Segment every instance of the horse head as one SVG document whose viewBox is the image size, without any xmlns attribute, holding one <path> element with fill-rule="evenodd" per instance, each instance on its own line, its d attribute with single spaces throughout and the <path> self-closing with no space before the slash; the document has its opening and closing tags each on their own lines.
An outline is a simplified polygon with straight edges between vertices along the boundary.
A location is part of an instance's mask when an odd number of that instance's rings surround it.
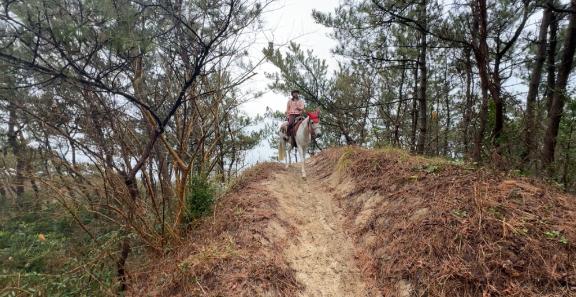
<svg viewBox="0 0 576 297">
<path fill-rule="evenodd" d="M 319 118 L 320 113 L 319 109 L 314 110 L 316 111 L 311 112 L 307 112 L 307 114 L 310 120 L 310 125 L 312 129 L 313 133 L 313 134 L 315 137 L 319 137 L 321 136 L 320 117 Z"/>
</svg>

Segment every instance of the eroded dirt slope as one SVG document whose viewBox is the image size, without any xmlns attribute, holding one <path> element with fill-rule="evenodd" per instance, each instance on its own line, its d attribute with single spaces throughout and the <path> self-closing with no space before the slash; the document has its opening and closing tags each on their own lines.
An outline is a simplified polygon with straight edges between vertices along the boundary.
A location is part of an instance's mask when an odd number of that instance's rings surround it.
<svg viewBox="0 0 576 297">
<path fill-rule="evenodd" d="M 278 172 L 273 177 L 265 182 L 265 188 L 279 200 L 278 216 L 296 228 L 297 234 L 293 239 L 287 242 L 289 246 L 285 251 L 285 256 L 291 268 L 295 270 L 297 280 L 305 286 L 299 296 L 380 296 L 365 280 L 355 261 L 355 251 L 352 241 L 344 231 L 344 217 L 332 194 L 318 176 L 313 175 L 304 180 L 295 166 Z"/>
<path fill-rule="evenodd" d="M 283 165 L 270 163 L 259 165 L 245 173 L 243 178 L 217 204 L 213 215 L 200 222 L 189 236 L 189 240 L 178 251 L 159 260 L 154 260 L 138 274 L 134 276 L 135 282 L 130 295 L 135 296 L 275 296 L 332 297 L 364 297 L 381 296 L 366 280 L 356 264 L 356 251 L 351 239 L 345 232 L 345 219 L 332 194 L 318 176 L 301 179 L 299 167 L 294 165 L 287 169 Z"/>
</svg>

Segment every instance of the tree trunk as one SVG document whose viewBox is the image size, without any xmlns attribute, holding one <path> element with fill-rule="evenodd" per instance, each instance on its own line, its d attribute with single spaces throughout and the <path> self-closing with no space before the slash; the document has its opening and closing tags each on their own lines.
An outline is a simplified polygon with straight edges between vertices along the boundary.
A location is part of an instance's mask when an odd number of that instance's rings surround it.
<svg viewBox="0 0 576 297">
<path fill-rule="evenodd" d="M 446 60 L 446 65 L 444 74 L 445 90 L 445 96 L 446 118 L 446 126 L 444 136 L 444 143 L 443 154 L 444 156 L 448 156 L 449 152 L 449 134 L 451 127 L 451 121 L 450 98 L 449 94 L 450 90 L 450 87 L 448 82 L 448 78 L 447 74 L 448 70 L 448 64 Z"/>
<path fill-rule="evenodd" d="M 558 72 L 558 79 L 555 85 L 549 115 L 548 113 L 547 127 L 544 139 L 544 147 L 542 153 L 542 165 L 547 168 L 554 160 L 555 149 L 559 127 L 565 101 L 565 93 L 569 75 L 572 68 L 576 46 L 576 14 L 571 14 L 569 20 L 566 37 L 564 41 L 562 57 Z M 576 11 L 576 0 L 571 0 L 571 9 Z"/>
<path fill-rule="evenodd" d="M 341 132 L 345 139 L 346 143 L 346 145 L 355 145 L 356 143 L 356 142 L 350 135 L 350 134 L 347 129 L 346 130 L 342 123 L 339 123 L 340 132 Z"/>
<path fill-rule="evenodd" d="M 123 240 L 121 245 L 121 249 L 120 256 L 116 262 L 117 270 L 117 276 L 119 284 L 119 292 L 121 296 L 126 290 L 128 286 L 128 283 L 126 269 L 126 262 L 129 255 L 131 249 L 128 237 L 126 236 Z"/>
<path fill-rule="evenodd" d="M 535 149 L 534 135 L 536 124 L 535 120 L 536 108 L 536 99 L 538 92 L 543 67 L 545 59 L 547 39 L 547 31 L 550 23 L 552 12 L 550 5 L 552 5 L 552 1 L 547 2 L 548 7 L 544 11 L 539 30 L 538 45 L 535 61 L 531 76 L 527 98 L 526 116 L 525 143 L 524 162 L 530 162 L 533 158 L 533 153 Z"/>
<path fill-rule="evenodd" d="M 7 141 L 16 161 L 15 175 L 14 186 L 14 191 L 17 196 L 23 195 L 24 190 L 24 177 L 23 173 L 25 168 L 25 158 L 22 153 L 24 153 L 22 144 L 18 139 L 18 129 L 16 105 L 15 107 L 11 100 L 8 103 L 8 109 L 9 113 L 8 118 L 8 122 Z M 11 98 L 12 101 L 15 98 Z"/>
<path fill-rule="evenodd" d="M 224 164 L 225 157 L 224 138 L 221 134 L 222 131 L 219 108 L 220 110 L 219 102 L 222 102 L 222 91 L 217 91 L 218 98 L 216 104 L 214 116 L 215 116 L 214 127 L 216 141 L 217 143 L 217 161 L 218 165 L 219 177 L 221 183 L 225 183 L 226 179 Z M 218 76 L 218 86 L 221 87 L 220 77 L 221 79 L 221 73 Z"/>
<path fill-rule="evenodd" d="M 487 122 L 488 104 L 488 89 L 490 84 L 488 70 L 488 48 L 486 38 L 487 40 L 487 17 L 486 0 L 478 0 L 473 6 L 474 30 L 473 29 L 475 40 L 473 49 L 479 72 L 482 97 L 482 103 L 479 118 L 479 126 L 475 138 L 475 145 L 473 155 L 474 161 L 479 162 L 481 161 L 481 155 L 483 140 Z"/>
<path fill-rule="evenodd" d="M 418 67 L 414 67 L 414 85 L 413 96 L 411 116 L 412 121 L 411 126 L 411 140 L 410 147 L 411 151 L 415 151 L 416 147 L 416 138 L 418 122 L 417 110 L 418 98 Z"/>
<path fill-rule="evenodd" d="M 570 183 L 569 178 L 570 174 L 569 173 L 569 169 L 571 161 L 570 155 L 572 137 L 574 130 L 574 124 L 572 123 L 571 122 L 570 127 L 568 134 L 567 141 L 566 145 L 564 149 L 565 157 L 563 164 L 563 169 L 562 182 L 564 185 L 564 190 L 567 191 L 569 190 L 569 185 Z"/>
<path fill-rule="evenodd" d="M 499 155 L 499 150 L 501 142 L 501 136 L 503 131 L 505 118 L 505 97 L 501 96 L 502 86 L 501 87 L 502 81 L 500 70 L 500 65 L 506 54 L 506 52 L 510 50 L 520 35 L 529 17 L 529 1 L 523 1 L 524 7 L 524 11 L 522 21 L 516 29 L 514 34 L 511 39 L 504 43 L 500 37 L 503 31 L 496 29 L 496 47 L 494 63 L 494 68 L 492 72 L 492 81 L 488 86 L 495 104 L 495 120 L 493 138 L 493 144 L 496 149 L 495 153 Z M 488 23 L 487 14 L 485 11 L 481 15 L 484 19 L 482 22 L 482 27 Z M 485 1 L 482 0 L 484 6 L 484 10 L 486 10 Z"/>
<path fill-rule="evenodd" d="M 434 155 L 438 156 L 440 153 L 440 116 L 440 107 L 441 105 L 440 100 L 441 96 L 438 92 L 435 97 L 436 99 L 435 106 L 435 110 L 432 106 L 431 115 L 429 120 L 428 129 L 430 134 L 434 133 Z M 427 151 L 432 151 L 429 147 Z"/>
<path fill-rule="evenodd" d="M 397 109 L 397 113 L 395 119 L 393 146 L 400 147 L 400 137 L 399 132 L 402 118 L 401 117 L 402 106 L 404 99 L 404 94 L 403 90 L 405 78 L 405 74 L 406 70 L 404 67 L 402 70 L 400 85 L 399 88 L 398 104 Z"/>
<path fill-rule="evenodd" d="M 172 211 L 172 202 L 174 194 L 171 182 L 172 178 L 171 177 L 169 165 L 170 163 L 166 152 L 164 148 L 160 146 L 156 146 L 157 163 L 159 184 L 162 197 L 161 223 L 162 245 L 164 245 L 166 240 L 166 219 L 171 215 Z"/>
<path fill-rule="evenodd" d="M 472 96 L 472 79 L 473 81 L 472 63 L 470 58 L 471 50 L 468 46 L 464 51 L 465 56 L 466 82 L 466 91 L 465 95 L 466 101 L 464 106 L 463 117 L 463 146 L 464 158 L 469 158 L 469 129 L 472 116 L 472 109 L 474 104 Z"/>
<path fill-rule="evenodd" d="M 370 112 L 370 105 L 369 98 L 372 96 L 368 95 L 366 98 L 364 109 L 362 124 L 360 131 L 359 140 L 359 145 L 362 145 L 366 143 L 366 124 L 367 124 Z"/>
<path fill-rule="evenodd" d="M 417 153 L 422 154 L 425 152 L 425 147 L 427 132 L 427 93 L 426 95 L 427 87 L 427 34 L 424 30 L 420 30 L 420 52 L 418 61 L 420 70 L 420 83 L 418 100 L 419 98 L 419 132 L 416 150 Z M 426 0 L 422 0 L 420 4 L 420 22 L 422 26 L 427 27 L 427 10 Z"/>
<path fill-rule="evenodd" d="M 547 72 L 546 95 L 546 109 L 547 115 L 550 111 L 550 108 L 552 104 L 552 98 L 554 93 L 554 89 L 556 78 L 556 56 L 557 40 L 558 20 L 558 16 L 554 13 L 552 13 L 550 23 L 549 37 L 549 41 L 547 49 Z"/>
<path fill-rule="evenodd" d="M 500 64 L 500 60 L 501 59 L 497 58 L 494 63 L 494 69 L 492 75 L 492 81 L 489 85 L 489 90 L 494 102 L 495 112 L 495 120 L 493 132 L 493 145 L 496 149 L 500 147 L 500 140 L 504 125 L 504 115 L 505 111 L 504 100 L 501 95 L 501 79 L 499 70 Z"/>
</svg>

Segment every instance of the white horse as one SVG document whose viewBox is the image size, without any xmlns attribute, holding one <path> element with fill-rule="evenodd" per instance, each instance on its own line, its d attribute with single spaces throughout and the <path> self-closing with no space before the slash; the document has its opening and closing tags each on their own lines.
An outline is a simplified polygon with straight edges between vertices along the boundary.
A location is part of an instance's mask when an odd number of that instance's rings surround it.
<svg viewBox="0 0 576 297">
<path fill-rule="evenodd" d="M 321 135 L 319 116 L 319 110 L 312 112 L 307 112 L 307 117 L 301 122 L 296 131 L 295 141 L 301 160 L 301 165 L 302 177 L 306 178 L 306 174 L 304 164 L 306 151 L 311 142 L 314 137 L 320 137 Z M 283 161 L 288 154 L 288 159 L 286 166 L 287 169 L 291 161 L 290 153 L 294 147 L 293 147 L 288 135 L 287 136 L 281 127 L 279 134 L 279 160 Z M 297 126 L 295 122 L 293 129 Z"/>
</svg>

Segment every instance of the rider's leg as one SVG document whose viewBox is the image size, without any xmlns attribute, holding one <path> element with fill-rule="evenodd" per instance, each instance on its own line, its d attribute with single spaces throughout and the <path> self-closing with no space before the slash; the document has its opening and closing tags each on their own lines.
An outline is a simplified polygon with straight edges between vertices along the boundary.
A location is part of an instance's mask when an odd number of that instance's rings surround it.
<svg viewBox="0 0 576 297">
<path fill-rule="evenodd" d="M 287 134 L 290 138 L 292 126 L 294 125 L 295 119 L 296 116 L 294 115 L 288 115 L 288 121 Z"/>
</svg>

